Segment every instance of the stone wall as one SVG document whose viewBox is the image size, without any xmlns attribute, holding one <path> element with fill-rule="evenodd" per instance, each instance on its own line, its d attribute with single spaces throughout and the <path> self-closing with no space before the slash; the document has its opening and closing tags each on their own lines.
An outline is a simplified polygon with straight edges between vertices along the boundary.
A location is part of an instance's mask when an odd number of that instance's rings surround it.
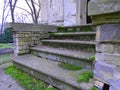
<svg viewBox="0 0 120 90">
<path fill-rule="evenodd" d="M 25 32 L 14 32 L 13 36 L 14 38 L 14 54 L 16 55 L 20 54 L 18 55 L 23 54 L 25 54 L 30 52 L 29 49 L 30 46 L 41 45 L 41 44 L 40 40 L 44 38 L 49 38 L 49 34 L 48 33 L 40 32 L 27 32 L 23 31 Z"/>
<path fill-rule="evenodd" d="M 120 90 L 119 83 L 120 85 L 120 24 L 104 24 L 106 25 L 101 25 L 97 26 L 97 35 L 96 39 L 97 43 L 96 48 L 96 61 L 94 70 L 95 78 L 96 80 L 100 80 L 100 81 L 109 85 L 110 87 L 110 89 L 108 90 Z"/>
<path fill-rule="evenodd" d="M 56 28 L 58 27 L 49 25 L 35 24 L 19 23 L 9 23 L 7 24 L 6 24 L 5 28 L 8 28 L 13 31 L 14 43 L 14 55 L 16 56 L 18 55 L 30 53 L 30 51 L 29 47 L 31 47 L 37 45 L 41 45 L 41 41 L 40 40 L 47 38 L 49 38 L 49 32 L 54 32 L 58 29 Z"/>
<path fill-rule="evenodd" d="M 99 90 L 120 90 L 120 0 L 91 0 L 88 6 L 89 12 L 89 14 L 92 18 L 93 23 L 97 25 L 97 29 L 96 40 L 97 43 L 96 48 L 96 56 L 94 70 L 94 78 L 96 82 L 95 85 L 97 87 L 101 89 Z"/>
</svg>

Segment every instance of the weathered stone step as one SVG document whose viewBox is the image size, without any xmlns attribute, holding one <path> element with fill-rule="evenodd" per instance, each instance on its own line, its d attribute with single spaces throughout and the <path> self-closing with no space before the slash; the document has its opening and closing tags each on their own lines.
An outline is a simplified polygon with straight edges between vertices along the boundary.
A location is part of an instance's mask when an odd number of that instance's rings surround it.
<svg viewBox="0 0 120 90">
<path fill-rule="evenodd" d="M 71 40 L 41 40 L 44 46 L 45 45 L 59 48 L 61 47 L 62 48 L 73 49 L 86 51 L 90 52 L 94 52 L 95 50 L 95 48 L 96 42 L 92 41 L 85 41 Z"/>
<path fill-rule="evenodd" d="M 63 69 L 59 67 L 58 68 L 58 63 L 60 62 L 55 62 L 50 60 L 42 59 L 44 58 L 39 58 L 35 56 L 29 55 L 21 55 L 23 56 L 19 56 L 15 58 L 14 58 L 13 62 L 16 67 L 19 68 L 24 71 L 29 73 L 46 82 L 60 89 L 61 90 L 91 90 L 91 88 L 93 85 L 93 80 L 91 79 L 89 83 L 77 83 L 76 80 L 79 74 L 87 70 L 82 69 L 84 70 L 72 71 Z M 74 74 L 74 75 L 72 74 L 73 72 Z"/>
<path fill-rule="evenodd" d="M 66 33 L 55 33 L 52 35 L 51 36 L 52 39 L 70 39 L 75 40 L 88 41 L 95 41 L 96 32 L 70 32 Z"/>
<path fill-rule="evenodd" d="M 71 50 L 56 48 L 49 47 L 43 46 L 37 46 L 35 47 L 31 47 L 31 52 L 32 54 L 40 57 L 45 58 L 52 60 L 63 62 L 64 62 L 80 66 L 89 70 L 93 69 L 93 59 L 90 58 L 93 57 L 94 57 L 94 53 L 90 52 L 92 53 L 89 53 L 81 51 Z"/>
</svg>

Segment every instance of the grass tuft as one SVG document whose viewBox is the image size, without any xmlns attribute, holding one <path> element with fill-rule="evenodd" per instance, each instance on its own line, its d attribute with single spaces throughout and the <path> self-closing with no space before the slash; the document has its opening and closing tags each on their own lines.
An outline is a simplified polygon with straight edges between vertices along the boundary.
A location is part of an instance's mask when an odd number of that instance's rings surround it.
<svg viewBox="0 0 120 90">
<path fill-rule="evenodd" d="M 94 61 L 95 60 L 95 56 L 90 56 L 89 59 L 90 61 Z"/>
<path fill-rule="evenodd" d="M 93 73 L 88 71 L 86 71 L 84 72 L 78 76 L 77 81 L 78 83 L 83 82 L 84 82 L 88 83 L 90 78 L 93 78 Z"/>
<path fill-rule="evenodd" d="M 24 88 L 26 89 L 24 90 L 55 90 L 55 88 L 53 89 L 49 89 L 47 88 L 48 86 L 49 85 L 43 82 L 38 79 L 37 79 L 34 77 L 16 68 L 12 65 L 8 67 L 5 69 L 5 72 L 10 75 Z"/>
<path fill-rule="evenodd" d="M 71 70 L 76 70 L 74 71 L 78 70 L 80 70 L 83 69 L 79 66 L 76 66 L 71 64 L 65 63 L 62 63 L 58 64 L 58 66 L 64 69 Z"/>
<path fill-rule="evenodd" d="M 98 88 L 94 87 L 93 86 L 91 90 L 98 90 Z"/>
</svg>

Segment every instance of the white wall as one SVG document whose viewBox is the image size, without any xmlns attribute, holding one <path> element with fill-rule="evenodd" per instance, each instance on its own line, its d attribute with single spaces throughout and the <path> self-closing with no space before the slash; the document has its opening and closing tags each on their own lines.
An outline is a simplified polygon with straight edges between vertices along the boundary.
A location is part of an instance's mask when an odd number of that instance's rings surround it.
<svg viewBox="0 0 120 90">
<path fill-rule="evenodd" d="M 41 2 L 41 13 L 40 14 L 41 18 L 40 22 L 43 24 L 47 24 L 48 22 L 48 0 L 40 0 Z"/>
<path fill-rule="evenodd" d="M 76 1 L 78 0 L 64 0 L 64 25 L 67 26 L 72 25 L 76 25 Z"/>
<path fill-rule="evenodd" d="M 63 25 L 63 15 L 64 17 L 63 12 L 63 0 L 48 0 L 48 24 L 62 25 Z"/>
<path fill-rule="evenodd" d="M 62 25 L 66 26 L 77 25 L 82 25 L 86 24 L 86 10 L 87 0 L 41 0 L 41 23 L 48 23 L 50 25 Z"/>
</svg>

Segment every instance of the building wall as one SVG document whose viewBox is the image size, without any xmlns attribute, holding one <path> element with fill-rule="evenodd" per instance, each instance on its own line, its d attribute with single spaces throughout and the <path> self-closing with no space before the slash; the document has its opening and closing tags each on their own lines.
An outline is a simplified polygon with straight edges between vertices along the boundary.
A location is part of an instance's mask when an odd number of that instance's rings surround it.
<svg viewBox="0 0 120 90">
<path fill-rule="evenodd" d="M 87 0 L 41 0 L 41 23 L 45 24 L 54 25 L 58 25 L 62 26 L 60 25 L 68 26 L 81 25 L 85 25 L 86 23 L 86 14 L 87 4 Z"/>
<path fill-rule="evenodd" d="M 51 25 L 49 24 L 56 25 L 63 25 L 63 16 L 64 18 L 63 11 L 63 0 L 48 0 L 48 24 Z"/>
</svg>

